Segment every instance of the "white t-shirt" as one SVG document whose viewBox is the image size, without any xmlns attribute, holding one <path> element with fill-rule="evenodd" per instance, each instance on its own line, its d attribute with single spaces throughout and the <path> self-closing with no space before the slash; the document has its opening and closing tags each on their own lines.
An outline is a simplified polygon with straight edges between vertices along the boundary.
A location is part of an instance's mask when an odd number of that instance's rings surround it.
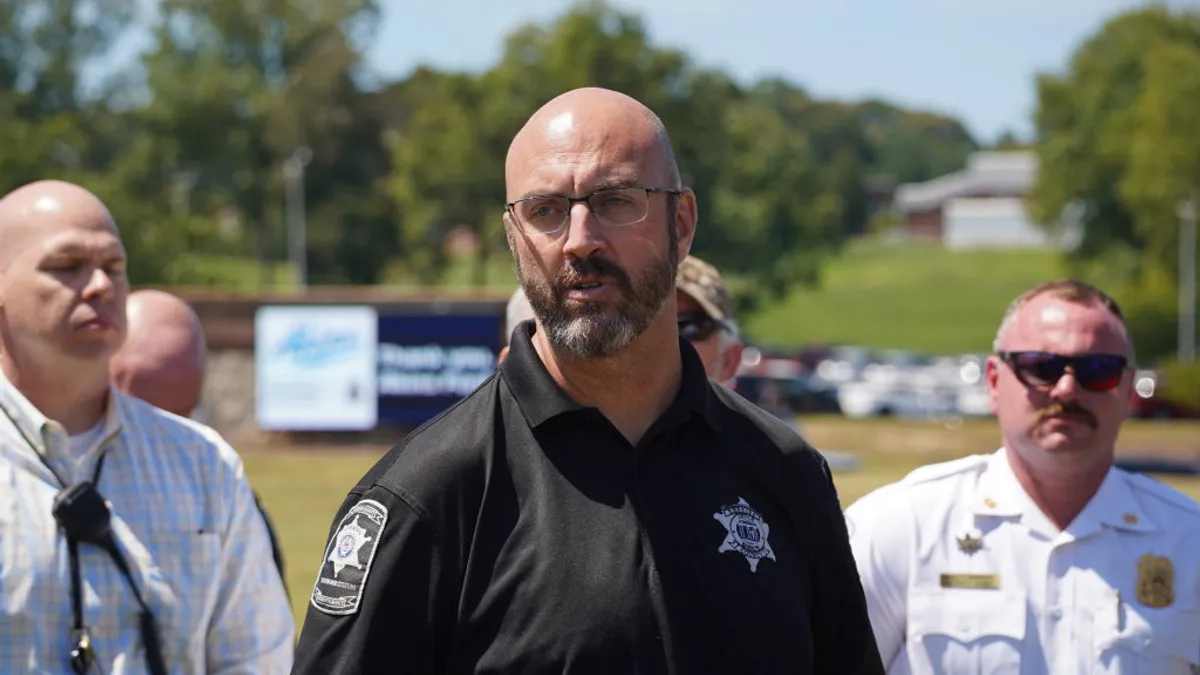
<svg viewBox="0 0 1200 675">
<path fill-rule="evenodd" d="M 69 453 L 75 469 L 75 473 L 78 474 L 80 467 L 89 460 L 89 453 L 101 439 L 105 429 L 104 418 L 93 427 L 80 434 L 69 436 L 68 441 Z"/>
</svg>

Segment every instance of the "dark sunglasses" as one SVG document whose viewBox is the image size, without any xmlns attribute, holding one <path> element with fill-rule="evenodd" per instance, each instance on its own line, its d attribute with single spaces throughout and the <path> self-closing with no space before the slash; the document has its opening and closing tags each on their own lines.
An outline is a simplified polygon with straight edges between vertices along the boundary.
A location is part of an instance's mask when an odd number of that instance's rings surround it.
<svg viewBox="0 0 1200 675">
<path fill-rule="evenodd" d="M 687 313 L 678 315 L 678 328 L 681 336 L 691 342 L 706 340 L 717 332 L 725 327 L 724 323 L 714 319 L 703 313 Z"/>
<path fill-rule="evenodd" d="M 1094 392 L 1109 391 L 1118 385 L 1128 365 L 1127 357 L 1111 354 L 1090 354 L 1075 356 L 1068 356 L 1036 351 L 1001 351 L 996 355 L 1009 366 L 1020 381 L 1028 387 L 1043 389 L 1053 388 L 1069 368 L 1076 381 L 1083 389 Z"/>
</svg>

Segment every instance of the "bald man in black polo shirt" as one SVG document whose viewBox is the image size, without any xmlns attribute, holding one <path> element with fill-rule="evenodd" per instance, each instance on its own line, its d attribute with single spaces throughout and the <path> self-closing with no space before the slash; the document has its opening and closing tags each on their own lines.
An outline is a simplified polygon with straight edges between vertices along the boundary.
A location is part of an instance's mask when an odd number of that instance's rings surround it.
<svg viewBox="0 0 1200 675">
<path fill-rule="evenodd" d="M 537 321 L 521 323 L 498 372 L 471 395 L 408 437 L 363 477 L 335 516 L 297 648 L 295 675 L 566 673 L 863 675 L 883 673 L 830 471 L 820 455 L 781 422 L 709 380 L 696 352 L 678 333 L 675 270 L 689 251 L 697 218 L 695 196 L 681 185 L 667 134 L 655 115 L 639 103 L 613 91 L 585 89 L 565 93 L 540 109 L 514 139 L 507 160 L 506 234 Z"/>
</svg>

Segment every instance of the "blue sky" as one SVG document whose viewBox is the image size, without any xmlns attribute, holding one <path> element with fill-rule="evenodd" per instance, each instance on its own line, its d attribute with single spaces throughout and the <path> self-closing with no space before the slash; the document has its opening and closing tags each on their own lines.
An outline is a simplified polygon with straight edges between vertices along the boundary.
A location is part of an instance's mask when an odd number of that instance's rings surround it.
<svg viewBox="0 0 1200 675">
<path fill-rule="evenodd" d="M 988 142 L 1010 127 L 1023 135 L 1030 131 L 1030 116 L 1035 104 L 1034 73 L 1064 68 L 1073 50 L 1114 14 L 1145 3 L 1122 0 L 645 0 L 616 0 L 615 5 L 641 13 L 656 44 L 684 49 L 701 65 L 721 67 L 745 84 L 766 75 L 780 75 L 820 96 L 850 99 L 876 96 L 957 115 L 980 140 Z M 386 1 L 384 21 L 368 59 L 373 69 L 386 76 L 403 76 L 419 63 L 458 69 L 483 69 L 497 59 L 504 34 L 524 21 L 547 21 L 562 13 L 571 3 L 563 0 L 446 0 L 431 2 Z"/>
<path fill-rule="evenodd" d="M 819 96 L 851 100 L 872 96 L 959 116 L 982 143 L 992 141 L 1006 128 L 1027 136 L 1035 102 L 1034 76 L 1037 72 L 1062 70 L 1076 47 L 1116 13 L 1147 3 L 1125 0 L 645 0 L 614 0 L 613 5 L 642 14 L 654 43 L 685 50 L 700 65 L 723 68 L 744 84 L 764 76 L 781 76 Z M 402 78 L 420 64 L 455 70 L 484 70 L 496 61 L 505 34 L 522 23 L 551 21 L 569 8 L 570 0 L 381 0 L 385 16 L 367 56 L 367 65 L 376 77 Z M 1175 0 L 1171 5 L 1196 4 L 1199 0 Z"/>
</svg>

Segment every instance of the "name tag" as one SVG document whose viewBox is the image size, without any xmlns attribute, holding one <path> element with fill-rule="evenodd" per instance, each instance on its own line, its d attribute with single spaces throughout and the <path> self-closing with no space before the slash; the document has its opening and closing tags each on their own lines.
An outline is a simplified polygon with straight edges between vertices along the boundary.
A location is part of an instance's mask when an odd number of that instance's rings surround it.
<svg viewBox="0 0 1200 675">
<path fill-rule="evenodd" d="M 1000 589 L 1000 583 L 999 576 L 995 574 L 940 574 L 940 585 L 944 588 L 994 589 Z"/>
</svg>

